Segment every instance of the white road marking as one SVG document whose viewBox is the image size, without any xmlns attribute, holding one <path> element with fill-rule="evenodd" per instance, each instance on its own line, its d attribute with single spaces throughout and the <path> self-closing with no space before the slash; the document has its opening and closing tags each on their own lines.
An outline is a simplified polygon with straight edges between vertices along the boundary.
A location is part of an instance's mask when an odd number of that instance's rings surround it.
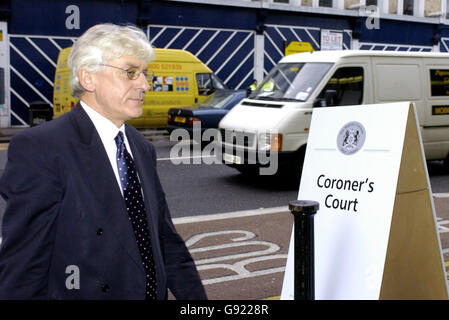
<svg viewBox="0 0 449 320">
<path fill-rule="evenodd" d="M 263 208 L 247 210 L 238 211 L 222 213 L 213 214 L 196 216 L 185 217 L 175 218 L 172 219 L 174 224 L 194 223 L 201 222 L 217 220 L 252 216 L 259 215 L 271 214 L 280 213 L 289 213 L 288 206 L 280 206 L 282 207 Z"/>
<path fill-rule="evenodd" d="M 229 264 L 216 264 L 201 266 L 196 267 L 199 271 L 204 270 L 221 268 L 228 269 L 234 271 L 237 275 L 232 275 L 202 280 L 203 285 L 207 285 L 235 280 L 238 280 L 246 278 L 250 278 L 274 273 L 285 272 L 285 267 L 281 267 L 259 270 L 250 272 L 244 267 L 248 264 L 267 260 L 278 259 L 287 259 L 287 254 L 281 254 L 277 255 L 266 256 L 257 258 L 248 259 L 237 262 L 231 265 Z"/>
<path fill-rule="evenodd" d="M 214 155 L 197 155 L 199 156 L 194 156 L 178 157 L 160 158 L 157 159 L 157 161 L 169 161 L 167 160 L 174 161 L 187 160 L 191 159 L 195 159 L 202 158 L 200 159 L 207 158 L 213 158 L 216 156 Z"/>
<path fill-rule="evenodd" d="M 449 220 L 444 220 L 441 218 L 437 217 L 437 221 L 438 231 L 440 233 L 445 233 L 449 232 L 449 227 L 444 225 L 448 225 L 449 224 Z"/>
<path fill-rule="evenodd" d="M 198 248 L 194 248 L 189 250 L 192 254 L 200 252 L 214 251 L 229 248 L 245 246 L 245 247 L 252 246 L 263 246 L 267 247 L 266 249 L 230 255 L 210 258 L 195 260 L 196 265 L 205 264 L 226 260 L 236 259 L 253 256 L 270 254 L 279 251 L 280 247 L 276 244 L 265 241 L 242 241 L 254 238 L 256 236 L 253 232 L 242 230 L 222 230 L 224 231 L 211 232 L 194 235 L 186 241 L 186 246 L 189 248 L 202 239 L 208 237 L 220 235 L 237 234 L 247 234 L 243 237 L 235 238 L 231 238 L 232 243 L 228 243 Z"/>
<path fill-rule="evenodd" d="M 233 247 L 244 247 L 249 250 L 253 246 L 265 246 L 266 249 L 222 256 L 217 256 L 213 253 L 211 258 L 195 259 L 195 263 L 198 270 L 225 269 L 233 271 L 236 274 L 206 279 L 202 279 L 202 283 L 205 285 L 230 281 L 270 274 L 277 273 L 285 271 L 285 266 L 280 267 L 268 268 L 260 270 L 250 271 L 246 269 L 246 265 L 262 261 L 280 259 L 287 260 L 287 254 L 273 254 L 280 251 L 280 247 L 274 243 L 266 241 L 259 241 L 255 240 L 247 241 L 256 237 L 255 233 L 245 230 L 224 230 L 220 231 L 203 233 L 194 235 L 186 241 L 186 245 L 189 249 L 190 253 L 194 254 L 200 252 L 210 252 Z M 191 248 L 201 240 L 208 237 L 215 237 L 219 235 L 232 235 L 230 234 L 243 235 L 231 238 L 231 242 L 222 244 L 197 248 Z M 214 263 L 220 261 L 241 259 L 248 258 L 231 264 L 221 263 Z M 286 261 L 283 262 L 284 266 Z"/>
</svg>

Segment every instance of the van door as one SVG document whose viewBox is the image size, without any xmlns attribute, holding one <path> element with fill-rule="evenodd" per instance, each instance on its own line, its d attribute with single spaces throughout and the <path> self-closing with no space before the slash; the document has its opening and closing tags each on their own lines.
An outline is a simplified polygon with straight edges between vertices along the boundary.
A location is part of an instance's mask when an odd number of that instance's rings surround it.
<svg viewBox="0 0 449 320">
<path fill-rule="evenodd" d="M 9 64 L 10 66 L 9 53 L 9 42 L 8 31 L 6 22 L 0 22 L 0 127 L 10 127 L 10 77 Z"/>
<path fill-rule="evenodd" d="M 425 67 L 425 81 L 430 81 L 430 92 L 427 93 L 429 104 L 426 109 L 427 109 L 424 118 L 423 125 L 428 126 L 449 126 L 449 65 L 429 65 Z"/>
<path fill-rule="evenodd" d="M 449 65 L 447 61 L 427 61 L 428 64 L 424 66 L 424 73 L 423 78 L 427 88 L 426 93 L 426 102 L 422 111 L 423 114 L 421 124 L 422 139 L 424 144 L 425 154 L 427 160 L 435 160 L 446 159 L 445 164 L 449 168 L 449 77 Z"/>
<path fill-rule="evenodd" d="M 333 74 L 317 97 L 314 105 L 315 107 L 355 105 L 366 103 L 365 94 L 367 90 L 365 89 L 367 85 L 365 79 L 366 67 L 359 65 L 355 66 L 340 66 Z"/>
</svg>

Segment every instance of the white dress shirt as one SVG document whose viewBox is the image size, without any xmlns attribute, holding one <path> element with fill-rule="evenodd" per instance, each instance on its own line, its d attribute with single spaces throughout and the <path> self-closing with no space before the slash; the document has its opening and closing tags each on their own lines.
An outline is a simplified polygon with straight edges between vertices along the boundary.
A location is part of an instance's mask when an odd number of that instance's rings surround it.
<svg viewBox="0 0 449 320">
<path fill-rule="evenodd" d="M 81 105 L 86 112 L 93 123 L 100 137 L 104 147 L 109 159 L 117 181 L 119 187 L 123 196 L 123 191 L 120 182 L 116 157 L 117 149 L 115 138 L 120 130 L 123 132 L 125 146 L 132 157 L 132 153 L 128 141 L 125 130 L 125 125 L 123 125 L 118 129 L 115 124 L 106 118 L 90 107 L 82 101 L 79 101 Z"/>
</svg>

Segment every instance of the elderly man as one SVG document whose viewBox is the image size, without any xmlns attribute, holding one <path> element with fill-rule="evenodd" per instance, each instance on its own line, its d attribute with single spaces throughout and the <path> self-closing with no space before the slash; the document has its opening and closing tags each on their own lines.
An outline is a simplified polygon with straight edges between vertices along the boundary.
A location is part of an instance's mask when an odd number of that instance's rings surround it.
<svg viewBox="0 0 449 320">
<path fill-rule="evenodd" d="M 136 130 L 124 122 L 141 115 L 144 96 L 149 87 L 146 77 L 148 62 L 154 59 L 154 52 L 144 33 L 135 27 L 103 24 L 90 28 L 74 44 L 69 57 L 73 95 L 81 99 L 79 104 L 68 114 L 42 125 L 28 129 L 13 138 L 9 146 L 7 166 L 0 180 L 0 193 L 7 202 L 3 223 L 3 241 L 0 248 L 0 299 L 165 299 L 168 288 L 177 299 L 205 299 L 206 295 L 193 261 L 183 241 L 174 228 L 156 169 L 155 148 Z"/>
</svg>

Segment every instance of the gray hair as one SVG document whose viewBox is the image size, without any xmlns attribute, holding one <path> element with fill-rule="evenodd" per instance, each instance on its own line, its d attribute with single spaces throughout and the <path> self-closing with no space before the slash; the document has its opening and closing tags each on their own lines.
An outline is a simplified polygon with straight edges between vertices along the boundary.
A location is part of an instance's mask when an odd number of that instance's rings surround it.
<svg viewBox="0 0 449 320">
<path fill-rule="evenodd" d="M 144 60 L 147 63 L 155 59 L 155 52 L 143 31 L 136 27 L 128 25 L 121 26 L 108 23 L 96 25 L 88 29 L 74 44 L 71 50 L 68 60 L 68 65 L 70 69 L 70 82 L 72 89 L 72 96 L 79 99 L 84 90 L 79 81 L 78 72 L 81 67 L 89 72 L 96 72 L 104 68 L 101 64 L 106 64 L 109 60 L 119 58 L 123 56 L 128 56 Z"/>
</svg>

